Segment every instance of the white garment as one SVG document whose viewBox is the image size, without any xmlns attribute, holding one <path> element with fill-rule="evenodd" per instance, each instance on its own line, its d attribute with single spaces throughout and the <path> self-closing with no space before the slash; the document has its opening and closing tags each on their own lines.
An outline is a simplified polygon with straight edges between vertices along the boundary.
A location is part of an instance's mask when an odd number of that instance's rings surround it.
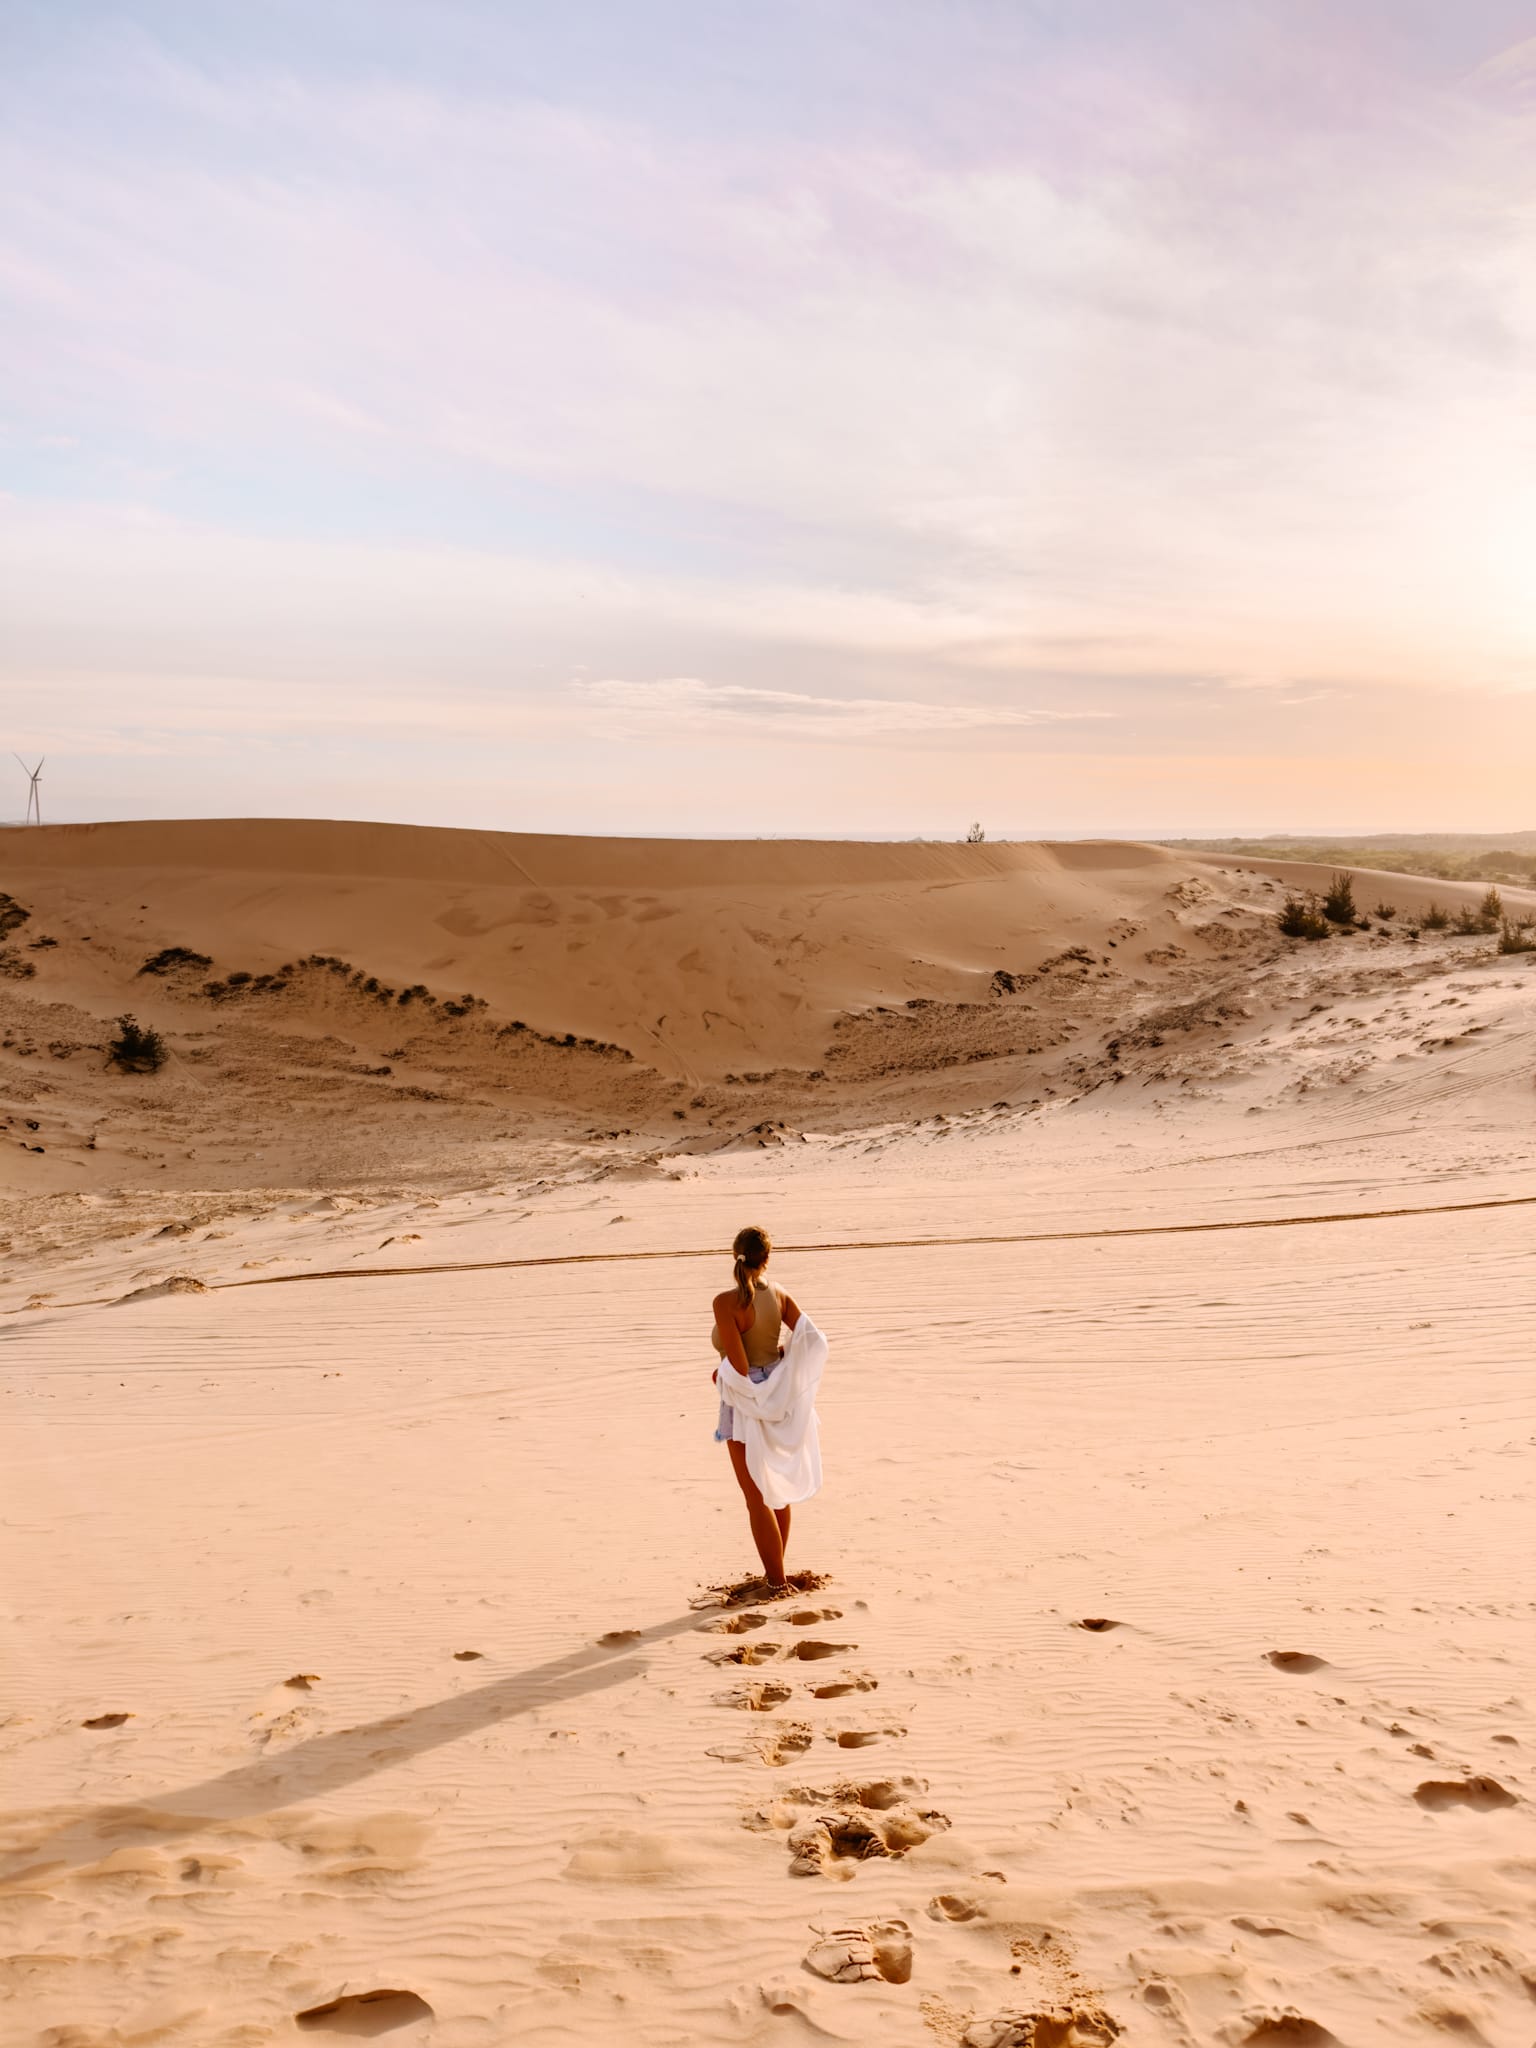
<svg viewBox="0 0 1536 2048">
<path fill-rule="evenodd" d="M 744 1442 L 749 1472 L 769 1508 L 785 1508 L 809 1498 L 821 1489 L 822 1475 L 815 1397 L 827 1359 L 827 1339 L 803 1311 L 788 1340 L 782 1361 L 760 1382 L 744 1378 L 723 1360 L 719 1368 L 719 1392 L 734 1414 L 736 1440 Z"/>
</svg>

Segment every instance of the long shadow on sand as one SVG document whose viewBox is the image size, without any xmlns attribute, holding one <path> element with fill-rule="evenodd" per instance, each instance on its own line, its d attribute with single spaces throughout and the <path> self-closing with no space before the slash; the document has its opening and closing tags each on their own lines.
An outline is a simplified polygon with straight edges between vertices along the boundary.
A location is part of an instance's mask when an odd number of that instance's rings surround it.
<svg viewBox="0 0 1536 2048">
<path fill-rule="evenodd" d="M 691 1611 L 632 1633 L 608 1647 L 592 1646 L 454 1696 L 298 1743 L 278 1754 L 153 1798 L 92 1809 L 61 1821 L 57 1810 L 33 1817 L 53 1828 L 23 1842 L 25 1815 L 9 1815 L 6 1830 L 14 1846 L 0 1871 L 0 1885 L 52 1871 L 98 1860 L 109 1849 L 175 1838 L 312 1800 L 478 1731 L 543 1706 L 569 1700 L 639 1677 L 648 1665 L 635 1651 L 707 1624 L 707 1617 Z"/>
</svg>

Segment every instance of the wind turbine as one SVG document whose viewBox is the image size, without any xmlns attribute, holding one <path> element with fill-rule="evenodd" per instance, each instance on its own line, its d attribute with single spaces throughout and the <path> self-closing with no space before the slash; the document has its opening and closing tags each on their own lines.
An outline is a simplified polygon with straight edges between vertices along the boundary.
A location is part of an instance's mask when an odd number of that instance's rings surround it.
<svg viewBox="0 0 1536 2048">
<path fill-rule="evenodd" d="M 35 823 L 40 826 L 42 822 L 39 785 L 39 779 L 46 757 L 41 757 L 35 768 L 28 769 L 27 765 L 20 756 L 12 754 L 29 778 L 29 795 L 26 822 L 30 824 Z"/>
</svg>

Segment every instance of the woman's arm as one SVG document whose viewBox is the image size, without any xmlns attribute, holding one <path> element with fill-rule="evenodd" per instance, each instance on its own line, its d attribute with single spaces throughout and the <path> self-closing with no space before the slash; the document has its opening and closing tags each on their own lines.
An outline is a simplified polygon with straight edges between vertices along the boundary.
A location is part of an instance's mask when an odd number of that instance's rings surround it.
<svg viewBox="0 0 1536 2048">
<path fill-rule="evenodd" d="M 793 1330 L 800 1319 L 801 1311 L 788 1293 L 780 1290 L 780 1304 L 782 1320 L 787 1327 Z"/>
<path fill-rule="evenodd" d="M 716 1297 L 713 1305 L 722 1361 L 744 1379 L 748 1377 L 748 1364 L 740 1331 L 734 1315 L 738 1299 L 734 1290 Z"/>
</svg>

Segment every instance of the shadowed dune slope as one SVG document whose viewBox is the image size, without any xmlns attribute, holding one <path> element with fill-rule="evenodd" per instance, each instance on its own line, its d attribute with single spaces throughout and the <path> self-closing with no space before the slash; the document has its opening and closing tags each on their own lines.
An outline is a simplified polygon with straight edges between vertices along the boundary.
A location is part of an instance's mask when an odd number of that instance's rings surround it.
<svg viewBox="0 0 1536 2048">
<path fill-rule="evenodd" d="M 983 997 L 997 968 L 1023 972 L 1072 943 L 1099 945 L 1116 920 L 1167 922 L 1163 894 L 1196 871 L 1192 863 L 1153 847 L 1109 843 L 988 845 L 586 839 L 322 821 L 238 820 L 123 823 L 11 831 L 0 837 L 1 882 L 61 944 L 36 964 L 59 994 L 91 1008 L 117 1002 L 145 959 L 172 945 L 209 956 L 211 973 L 260 975 L 312 954 L 336 956 L 395 989 L 420 983 L 445 997 L 479 996 L 494 1015 L 615 1043 L 663 1072 L 724 1073 L 734 1066 L 817 1065 L 836 1015 L 876 1003 Z M 141 1009 L 189 991 L 163 978 L 130 987 Z"/>
</svg>

